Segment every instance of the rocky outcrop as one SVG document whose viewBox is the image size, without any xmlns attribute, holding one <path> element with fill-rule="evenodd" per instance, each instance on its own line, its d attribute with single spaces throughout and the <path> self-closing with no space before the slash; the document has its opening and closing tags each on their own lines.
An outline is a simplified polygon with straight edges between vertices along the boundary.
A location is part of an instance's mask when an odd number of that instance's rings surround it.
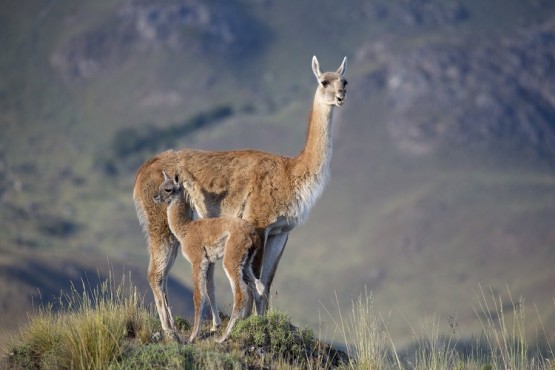
<svg viewBox="0 0 555 370">
<path fill-rule="evenodd" d="M 451 37 L 423 45 L 412 45 L 394 50 L 383 42 L 365 46 L 359 50 L 358 58 L 360 62 L 371 62 L 379 66 L 365 76 L 365 89 L 362 94 L 385 90 L 389 112 L 387 118 L 389 131 L 394 144 L 410 153 L 426 153 L 440 146 L 457 144 L 487 146 L 501 143 L 520 148 L 532 148 L 536 153 L 548 155 L 555 153 L 555 49 L 555 17 L 547 22 L 515 31 L 512 35 L 489 39 L 478 39 L 474 37 Z"/>
<path fill-rule="evenodd" d="M 90 78 L 107 66 L 118 64 L 134 52 L 156 50 L 160 48 L 169 48 L 180 53 L 209 55 L 240 58 L 245 58 L 261 50 L 269 34 L 263 26 L 247 14 L 244 8 L 232 1 L 212 3 L 208 4 L 197 0 L 150 1 L 144 0 L 128 0 L 117 8 L 113 15 L 97 26 L 78 35 L 59 47 L 52 55 L 51 62 L 66 80 L 72 81 Z"/>
</svg>

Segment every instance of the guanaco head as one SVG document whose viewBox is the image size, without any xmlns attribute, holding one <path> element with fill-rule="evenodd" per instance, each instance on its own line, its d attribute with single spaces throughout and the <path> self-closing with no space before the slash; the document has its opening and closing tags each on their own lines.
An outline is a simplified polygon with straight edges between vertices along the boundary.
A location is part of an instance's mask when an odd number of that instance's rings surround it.
<svg viewBox="0 0 555 370">
<path fill-rule="evenodd" d="M 329 105 L 342 106 L 345 99 L 347 82 L 344 76 L 346 70 L 347 58 L 345 57 L 339 68 L 334 72 L 326 72 L 322 73 L 316 56 L 313 56 L 312 63 L 312 69 L 318 81 L 319 86 L 317 91 L 324 103 Z"/>
<path fill-rule="evenodd" d="M 164 180 L 160 186 L 158 191 L 155 195 L 153 200 L 157 203 L 165 203 L 169 204 L 174 199 L 183 194 L 183 189 L 179 182 L 178 174 L 176 174 L 173 179 L 171 178 L 163 171 Z"/>
</svg>

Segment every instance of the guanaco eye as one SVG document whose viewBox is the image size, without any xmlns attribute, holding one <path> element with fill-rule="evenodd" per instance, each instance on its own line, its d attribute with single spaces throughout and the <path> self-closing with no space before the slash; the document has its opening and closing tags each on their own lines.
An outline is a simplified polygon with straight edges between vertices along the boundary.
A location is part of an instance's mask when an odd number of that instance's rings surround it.
<svg viewBox="0 0 555 370">
<path fill-rule="evenodd" d="M 329 82 L 324 80 L 325 81 L 321 81 L 321 83 L 324 88 L 328 86 L 329 84 Z"/>
<path fill-rule="evenodd" d="M 344 86 L 347 86 L 348 84 L 348 82 L 346 81 L 344 81 Z"/>
<path fill-rule="evenodd" d="M 164 189 L 166 193 L 170 193 L 173 191 L 170 189 Z"/>
</svg>

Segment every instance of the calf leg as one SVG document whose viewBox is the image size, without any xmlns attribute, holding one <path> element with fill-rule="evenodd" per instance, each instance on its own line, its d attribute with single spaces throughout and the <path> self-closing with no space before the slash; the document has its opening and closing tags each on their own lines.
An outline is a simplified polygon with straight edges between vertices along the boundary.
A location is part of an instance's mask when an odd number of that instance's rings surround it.
<svg viewBox="0 0 555 370">
<path fill-rule="evenodd" d="M 194 322 L 192 332 L 188 342 L 193 342 L 200 334 L 201 330 L 202 312 L 207 295 L 206 279 L 209 262 L 205 259 L 200 261 L 191 261 L 192 265 L 193 280 L 194 286 L 193 296 L 194 306 Z"/>
<path fill-rule="evenodd" d="M 210 306 L 212 317 L 212 326 L 211 331 L 213 332 L 217 330 L 221 323 L 221 321 L 218 310 L 216 300 L 215 294 L 214 275 L 215 263 L 209 263 L 207 271 L 207 286 L 208 298 Z"/>
<path fill-rule="evenodd" d="M 223 335 L 215 341 L 220 343 L 224 342 L 229 336 L 236 322 L 242 315 L 242 311 L 245 310 L 247 301 L 247 288 L 242 275 L 244 261 L 235 261 L 227 259 L 225 255 L 223 260 L 224 269 L 229 280 L 232 289 L 234 302 L 228 325 Z"/>
</svg>

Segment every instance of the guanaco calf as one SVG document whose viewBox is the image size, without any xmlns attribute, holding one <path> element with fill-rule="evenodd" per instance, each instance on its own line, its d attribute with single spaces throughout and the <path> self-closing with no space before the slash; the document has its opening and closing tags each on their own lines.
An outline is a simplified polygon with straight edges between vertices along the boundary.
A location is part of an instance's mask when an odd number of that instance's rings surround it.
<svg viewBox="0 0 555 370">
<path fill-rule="evenodd" d="M 237 319 L 244 318 L 249 288 L 254 296 L 258 312 L 262 312 L 261 307 L 264 291 L 264 286 L 254 275 L 252 269 L 252 262 L 255 255 L 261 246 L 260 239 L 253 226 L 243 219 L 227 217 L 207 218 L 194 221 L 186 187 L 181 185 L 177 173 L 173 180 L 163 171 L 164 181 L 160 186 L 158 192 L 154 197 L 154 202 L 167 204 L 167 217 L 170 230 L 180 243 L 182 252 L 186 259 L 191 263 L 194 287 L 193 297 L 195 310 L 193 327 L 189 342 L 194 340 L 200 335 L 201 313 L 207 298 L 209 302 L 213 319 L 212 331 L 216 330 L 221 323 L 215 300 L 213 275 L 215 261 L 223 258 L 223 266 L 232 288 L 233 296 L 233 307 L 228 326 L 223 335 L 216 340 L 223 343 L 228 337 Z"/>
</svg>

